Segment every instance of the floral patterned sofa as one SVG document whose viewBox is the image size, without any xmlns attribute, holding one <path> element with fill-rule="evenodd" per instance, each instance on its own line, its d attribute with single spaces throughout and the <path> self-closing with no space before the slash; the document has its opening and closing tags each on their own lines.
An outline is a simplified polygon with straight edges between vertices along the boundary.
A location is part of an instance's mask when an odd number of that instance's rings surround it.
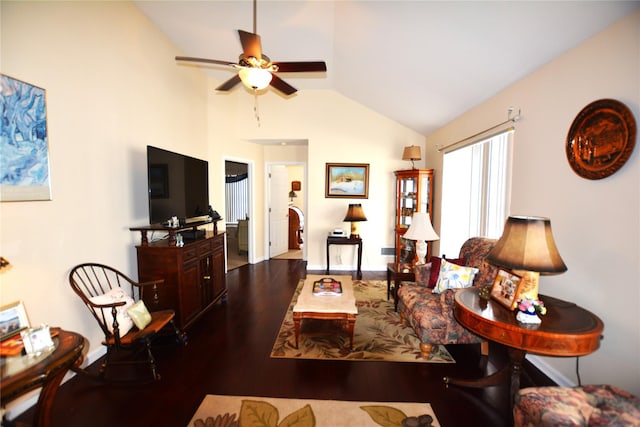
<svg viewBox="0 0 640 427">
<path fill-rule="evenodd" d="M 625 391 L 610 385 L 587 385 L 582 387 L 571 388 L 567 387 L 532 387 L 519 390 L 514 400 L 514 425 L 526 427 L 557 426 L 640 426 L 640 399 Z"/>
<path fill-rule="evenodd" d="M 404 324 L 412 327 L 421 341 L 420 348 L 423 357 L 428 358 L 434 344 L 461 344 L 482 343 L 482 355 L 488 355 L 488 342 L 462 327 L 454 317 L 454 298 L 456 289 L 448 289 L 438 293 L 434 293 L 434 288 L 440 269 L 440 258 L 432 257 L 430 263 L 420 266 L 416 266 L 416 282 L 405 283 L 398 287 L 397 293 L 398 305 L 398 311 Z M 472 282 L 473 286 L 480 286 L 491 285 L 498 271 L 497 267 L 491 265 L 486 262 L 485 258 L 495 244 L 497 240 L 481 237 L 474 237 L 467 240 L 461 248 L 458 259 L 449 261 L 478 269 Z"/>
</svg>

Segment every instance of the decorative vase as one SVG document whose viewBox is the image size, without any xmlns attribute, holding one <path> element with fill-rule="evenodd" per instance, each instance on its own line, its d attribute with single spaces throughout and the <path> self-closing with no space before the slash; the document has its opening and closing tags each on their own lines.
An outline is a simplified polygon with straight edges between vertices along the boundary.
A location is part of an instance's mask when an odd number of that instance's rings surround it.
<svg viewBox="0 0 640 427">
<path fill-rule="evenodd" d="M 526 324 L 539 324 L 541 323 L 541 319 L 540 319 L 535 311 L 533 313 L 529 312 L 518 311 L 516 318 L 519 322 Z"/>
</svg>

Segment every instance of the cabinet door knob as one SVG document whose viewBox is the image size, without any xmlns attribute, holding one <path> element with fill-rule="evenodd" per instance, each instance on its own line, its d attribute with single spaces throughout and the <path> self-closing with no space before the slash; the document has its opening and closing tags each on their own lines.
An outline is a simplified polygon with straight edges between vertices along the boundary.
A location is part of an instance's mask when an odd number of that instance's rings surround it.
<svg viewBox="0 0 640 427">
<path fill-rule="evenodd" d="M 205 280 L 210 280 L 211 278 L 212 277 L 208 275 L 203 277 Z"/>
</svg>

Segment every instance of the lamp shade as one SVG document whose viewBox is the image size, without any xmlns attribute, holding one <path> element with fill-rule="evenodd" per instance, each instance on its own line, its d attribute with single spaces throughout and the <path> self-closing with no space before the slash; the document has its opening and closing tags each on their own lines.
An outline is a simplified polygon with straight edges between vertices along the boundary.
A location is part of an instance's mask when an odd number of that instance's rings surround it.
<svg viewBox="0 0 640 427">
<path fill-rule="evenodd" d="M 439 238 L 432 226 L 429 214 L 421 212 L 413 212 L 412 221 L 410 226 L 406 233 L 402 236 L 406 239 L 415 240 L 416 258 L 416 265 L 422 264 L 426 264 L 426 256 L 428 252 L 428 246 L 426 241 L 438 240 Z"/>
<path fill-rule="evenodd" d="M 359 222 L 363 221 L 367 221 L 367 219 L 362 208 L 361 204 L 349 204 L 348 210 L 346 215 L 344 219 L 345 222 L 351 222 L 351 232 L 350 237 L 353 239 L 360 239 L 359 230 Z"/>
<path fill-rule="evenodd" d="M 415 212 L 412 218 L 412 222 L 409 228 L 403 237 L 406 239 L 420 241 L 429 241 L 438 240 L 439 237 L 432 226 L 429 214 L 421 212 Z"/>
<path fill-rule="evenodd" d="M 246 87 L 253 90 L 261 90 L 266 88 L 270 83 L 272 79 L 272 75 L 270 71 L 266 69 L 260 68 L 256 68 L 244 67 L 239 70 L 239 76 Z"/>
<path fill-rule="evenodd" d="M 553 237 L 549 218 L 535 217 L 514 216 L 508 218 L 505 224 L 503 234 L 486 258 L 488 262 L 514 270 L 524 270 L 542 273 L 560 273 L 568 270 L 560 256 Z"/>
<path fill-rule="evenodd" d="M 349 204 L 348 210 L 346 215 L 344 219 L 345 222 L 352 222 L 367 221 L 367 219 L 362 208 L 361 204 Z"/>
<path fill-rule="evenodd" d="M 411 145 L 413 146 L 408 146 L 404 148 L 402 159 L 403 160 L 421 160 L 421 150 L 419 146 L 415 146 Z"/>
</svg>

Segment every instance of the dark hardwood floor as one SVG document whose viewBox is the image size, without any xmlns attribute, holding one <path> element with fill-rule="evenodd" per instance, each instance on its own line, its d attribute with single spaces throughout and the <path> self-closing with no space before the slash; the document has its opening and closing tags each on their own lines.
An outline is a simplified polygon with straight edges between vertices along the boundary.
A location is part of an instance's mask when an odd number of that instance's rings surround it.
<svg viewBox="0 0 640 427">
<path fill-rule="evenodd" d="M 215 394 L 369 401 L 386 401 L 427 402 L 431 404 L 442 426 L 506 426 L 510 424 L 507 386 L 474 389 L 444 386 L 442 376 L 478 377 L 484 374 L 478 345 L 447 346 L 458 363 L 454 364 L 436 364 L 295 360 L 270 358 L 270 351 L 286 310 L 299 279 L 305 275 L 305 263 L 301 260 L 272 260 L 254 265 L 247 265 L 231 271 L 227 274 L 228 296 L 227 301 L 217 305 L 188 330 L 189 344 L 185 347 L 166 346 L 155 351 L 162 379 L 156 383 L 130 386 L 100 384 L 78 374 L 61 387 L 55 400 L 52 425 L 61 427 L 140 426 L 168 426 L 185 427 L 206 394 Z M 487 370 L 492 372 L 506 361 L 506 351 L 498 345 L 492 345 Z M 386 275 L 381 272 L 364 272 L 364 279 L 383 279 Z M 31 423 L 33 412 L 33 408 L 17 418 L 18 422 Z M 526 374 L 521 382 L 523 386 L 531 385 L 531 379 Z"/>
</svg>

